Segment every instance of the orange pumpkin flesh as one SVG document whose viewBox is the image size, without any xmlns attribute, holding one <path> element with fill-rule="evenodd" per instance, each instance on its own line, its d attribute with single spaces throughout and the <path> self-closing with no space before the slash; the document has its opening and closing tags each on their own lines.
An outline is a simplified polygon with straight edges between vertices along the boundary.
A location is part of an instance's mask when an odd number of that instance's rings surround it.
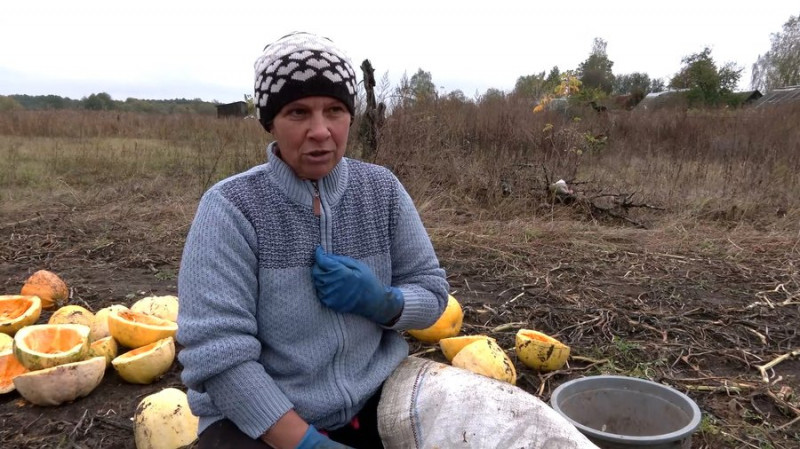
<svg viewBox="0 0 800 449">
<path fill-rule="evenodd" d="M 25 282 L 21 290 L 21 295 L 33 295 L 38 296 L 41 300 L 43 309 L 49 310 L 65 304 L 69 296 L 69 292 L 66 283 L 56 274 L 46 270 L 39 270 L 31 275 Z"/>
<path fill-rule="evenodd" d="M 27 336 L 23 340 L 26 347 L 31 350 L 36 352 L 48 354 L 54 354 L 64 352 L 73 348 L 77 345 L 83 344 L 83 341 L 78 334 L 57 327 L 55 328 L 45 328 L 36 334 Z"/>
<path fill-rule="evenodd" d="M 89 327 L 76 324 L 37 324 L 27 326 L 19 330 L 15 335 L 13 345 L 13 351 L 18 360 L 28 369 L 32 371 L 48 368 L 85 359 L 89 349 Z"/>
<path fill-rule="evenodd" d="M 117 313 L 125 319 L 137 323 L 141 323 L 151 325 L 163 325 L 164 320 L 157 317 L 155 317 L 141 313 L 128 311 L 121 311 Z"/>
<path fill-rule="evenodd" d="M 4 320 L 6 319 L 18 317 L 28 309 L 32 301 L 27 296 L 17 296 L 14 300 L 4 301 L 0 302 L 0 319 Z"/>
<path fill-rule="evenodd" d="M 125 309 L 111 312 L 108 316 L 108 323 L 110 334 L 122 345 L 132 349 L 144 346 L 167 337 L 174 337 L 177 331 L 178 327 L 176 323 L 168 320 Z"/>
<path fill-rule="evenodd" d="M 37 321 L 40 315 L 42 308 L 40 298 L 35 296 L 21 295 L 2 295 L 0 298 L 0 333 L 4 333 L 12 336 L 21 328 Z"/>
<path fill-rule="evenodd" d="M 8 393 L 15 390 L 13 379 L 21 374 L 27 373 L 28 369 L 26 368 L 17 360 L 12 351 L 10 350 L 0 353 L 0 394 Z"/>
</svg>

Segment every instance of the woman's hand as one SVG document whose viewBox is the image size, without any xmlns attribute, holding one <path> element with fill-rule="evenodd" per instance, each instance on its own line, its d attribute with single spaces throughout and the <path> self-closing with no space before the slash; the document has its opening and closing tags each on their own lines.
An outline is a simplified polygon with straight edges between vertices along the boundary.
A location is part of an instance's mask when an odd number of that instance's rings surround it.
<svg viewBox="0 0 800 449">
<path fill-rule="evenodd" d="M 327 306 L 341 313 L 351 313 L 360 315 L 380 324 L 388 324 L 399 316 L 403 309 L 404 300 L 402 292 L 398 288 L 384 286 L 375 276 L 368 266 L 359 261 L 349 257 L 325 253 L 320 245 L 315 249 L 315 263 L 312 268 L 312 275 L 319 299 Z"/>
<path fill-rule="evenodd" d="M 262 435 L 260 439 L 271 448 L 276 449 L 350 449 L 349 447 L 333 441 L 315 429 L 314 426 L 307 424 L 294 410 L 290 410 L 277 421 L 267 432 Z"/>
<path fill-rule="evenodd" d="M 353 449 L 348 446 L 341 444 L 330 439 L 316 430 L 314 426 L 309 425 L 308 429 L 296 449 Z"/>
</svg>

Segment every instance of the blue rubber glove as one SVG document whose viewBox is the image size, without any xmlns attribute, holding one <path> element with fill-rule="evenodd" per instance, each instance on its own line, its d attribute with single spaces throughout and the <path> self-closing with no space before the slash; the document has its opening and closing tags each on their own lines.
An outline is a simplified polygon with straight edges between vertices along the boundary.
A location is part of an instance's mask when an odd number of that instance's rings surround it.
<svg viewBox="0 0 800 449">
<path fill-rule="evenodd" d="M 309 425 L 308 429 L 301 440 L 296 449 L 353 449 L 348 446 L 338 443 L 319 433 L 313 425 Z"/>
<path fill-rule="evenodd" d="M 395 287 L 386 287 L 377 279 L 368 266 L 350 257 L 331 254 L 326 254 L 322 247 L 318 246 L 315 251 L 315 263 L 312 268 L 312 275 L 319 299 L 327 306 L 340 313 L 350 313 L 357 314 L 380 324 L 387 324 L 399 316 L 403 308 L 404 300 L 401 290 Z"/>
</svg>

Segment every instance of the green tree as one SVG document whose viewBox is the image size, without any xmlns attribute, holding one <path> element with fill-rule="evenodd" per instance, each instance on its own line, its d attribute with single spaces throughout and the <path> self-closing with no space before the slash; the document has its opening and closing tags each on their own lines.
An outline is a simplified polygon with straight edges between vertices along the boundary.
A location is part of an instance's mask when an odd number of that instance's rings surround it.
<svg viewBox="0 0 800 449">
<path fill-rule="evenodd" d="M 771 49 L 763 55 L 759 55 L 752 67 L 751 88 L 767 91 L 780 87 L 800 84 L 800 15 L 791 17 L 783 26 L 783 31 L 771 35 Z"/>
<path fill-rule="evenodd" d="M 665 90 L 666 88 L 666 84 L 664 80 L 660 78 L 656 78 L 658 79 L 652 79 L 650 85 L 649 92 L 661 92 Z"/>
<path fill-rule="evenodd" d="M 651 84 L 651 79 L 646 73 L 634 72 L 634 73 L 618 75 L 614 78 L 613 88 L 612 93 L 619 95 L 631 94 L 634 95 L 641 95 L 643 96 L 650 92 Z"/>
<path fill-rule="evenodd" d="M 545 89 L 547 91 L 553 91 L 561 82 L 561 73 L 558 66 L 554 66 L 550 71 L 547 76 L 545 80 L 546 84 Z"/>
<path fill-rule="evenodd" d="M 23 107 L 18 101 L 11 97 L 7 96 L 0 96 L 0 112 L 23 109 Z"/>
<path fill-rule="evenodd" d="M 430 72 L 426 72 L 420 68 L 411 78 L 409 82 L 409 87 L 415 101 L 416 102 L 429 102 L 435 100 L 437 97 L 436 87 L 432 80 L 432 76 Z"/>
<path fill-rule="evenodd" d="M 480 98 L 480 102 L 487 102 L 503 100 L 505 98 L 505 94 L 502 90 L 495 88 L 488 88 L 484 94 Z"/>
<path fill-rule="evenodd" d="M 683 67 L 670 81 L 670 87 L 677 89 L 688 89 L 687 98 L 691 106 L 716 106 L 726 101 L 735 88 L 740 78 L 743 69 L 738 67 L 733 63 L 728 63 L 719 69 L 713 59 L 710 48 L 706 47 L 702 52 L 687 56 L 682 59 Z"/>
<path fill-rule="evenodd" d="M 255 113 L 255 108 L 253 95 L 249 94 L 244 94 L 244 100 L 246 104 L 247 112 L 248 115 L 254 115 Z"/>
<path fill-rule="evenodd" d="M 459 89 L 458 89 L 448 93 L 445 98 L 448 100 L 462 103 L 466 103 L 468 101 L 464 93 Z"/>
<path fill-rule="evenodd" d="M 614 80 L 614 76 L 612 70 L 613 62 L 609 60 L 606 52 L 607 44 L 603 39 L 595 38 L 593 44 L 592 52 L 585 62 L 580 64 L 577 72 L 584 89 L 595 89 L 608 94 L 612 92 Z"/>
<path fill-rule="evenodd" d="M 88 97 L 83 99 L 84 108 L 91 110 L 109 110 L 114 109 L 115 105 L 111 97 L 108 93 L 103 92 L 96 94 L 92 94 Z"/>
<path fill-rule="evenodd" d="M 545 77 L 545 72 L 541 72 L 541 73 L 533 75 L 522 76 L 517 79 L 513 92 L 513 95 L 528 98 L 539 98 L 543 93 L 551 91 L 554 86 L 549 88 L 547 87 L 547 83 Z"/>
</svg>

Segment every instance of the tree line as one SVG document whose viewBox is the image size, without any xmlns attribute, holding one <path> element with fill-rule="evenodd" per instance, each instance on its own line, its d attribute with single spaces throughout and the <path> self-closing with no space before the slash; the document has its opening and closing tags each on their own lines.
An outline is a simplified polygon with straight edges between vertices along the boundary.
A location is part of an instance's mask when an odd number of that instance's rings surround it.
<svg viewBox="0 0 800 449">
<path fill-rule="evenodd" d="M 646 73 L 639 72 L 620 74 L 613 73 L 614 62 L 609 59 L 606 51 L 607 43 L 601 38 L 595 38 L 589 57 L 574 69 L 561 71 L 556 65 L 550 71 L 520 76 L 511 92 L 507 93 L 493 87 L 473 100 L 510 96 L 527 100 L 536 105 L 560 97 L 583 104 L 608 103 L 613 97 L 616 107 L 631 108 L 649 93 L 670 89 L 684 91 L 689 107 L 702 107 L 739 106 L 745 98 L 735 92 L 745 68 L 732 62 L 720 64 L 715 61 L 709 47 L 683 58 L 680 70 L 668 80 L 653 79 Z M 153 100 L 129 98 L 123 101 L 115 100 L 107 93 L 101 91 L 78 100 L 52 95 L 35 96 L 25 95 L 0 96 L 0 111 L 14 109 L 86 109 L 168 114 L 177 113 L 215 114 L 217 103 L 194 99 Z M 771 48 L 752 65 L 751 88 L 763 93 L 776 88 L 792 85 L 800 85 L 800 14 L 789 18 L 781 31 L 771 35 Z M 395 106 L 408 106 L 440 99 L 465 102 L 474 101 L 459 90 L 443 93 L 438 92 L 431 73 L 420 69 L 410 77 L 403 75 L 397 87 L 392 90 L 388 84 L 388 75 L 384 75 L 381 84 L 381 102 L 385 104 L 387 95 L 391 95 Z M 252 111 L 252 96 L 245 95 L 245 100 Z"/>
<path fill-rule="evenodd" d="M 37 110 L 63 110 L 78 109 L 91 110 L 166 114 L 185 113 L 215 115 L 217 103 L 204 101 L 200 99 L 171 99 L 165 100 L 128 98 L 123 101 L 115 100 L 106 92 L 92 94 L 86 97 L 75 99 L 53 95 L 16 95 L 0 96 L 0 111 L 16 109 Z"/>
<path fill-rule="evenodd" d="M 556 97 L 568 97 L 570 102 L 588 104 L 592 102 L 606 102 L 611 98 L 622 99 L 621 107 L 632 107 L 648 94 L 669 89 L 683 91 L 690 107 L 706 107 L 739 106 L 745 97 L 734 92 L 745 68 L 732 62 L 720 64 L 713 58 L 711 49 L 707 46 L 698 52 L 684 57 L 681 61 L 682 66 L 674 76 L 668 79 L 651 79 L 647 73 L 637 72 L 617 75 L 613 71 L 614 62 L 609 59 L 606 50 L 607 42 L 600 38 L 595 38 L 589 57 L 574 69 L 561 71 L 557 65 L 549 71 L 519 77 L 510 93 L 490 88 L 480 98 L 510 95 L 540 103 Z M 781 31 L 771 35 L 771 49 L 757 58 L 752 67 L 751 89 L 765 92 L 781 87 L 800 84 L 800 15 L 790 17 Z M 393 95 L 401 104 L 406 105 L 438 99 L 469 101 L 462 91 L 458 90 L 443 94 L 438 93 L 431 74 L 420 68 L 412 77 L 403 76 Z"/>
</svg>

